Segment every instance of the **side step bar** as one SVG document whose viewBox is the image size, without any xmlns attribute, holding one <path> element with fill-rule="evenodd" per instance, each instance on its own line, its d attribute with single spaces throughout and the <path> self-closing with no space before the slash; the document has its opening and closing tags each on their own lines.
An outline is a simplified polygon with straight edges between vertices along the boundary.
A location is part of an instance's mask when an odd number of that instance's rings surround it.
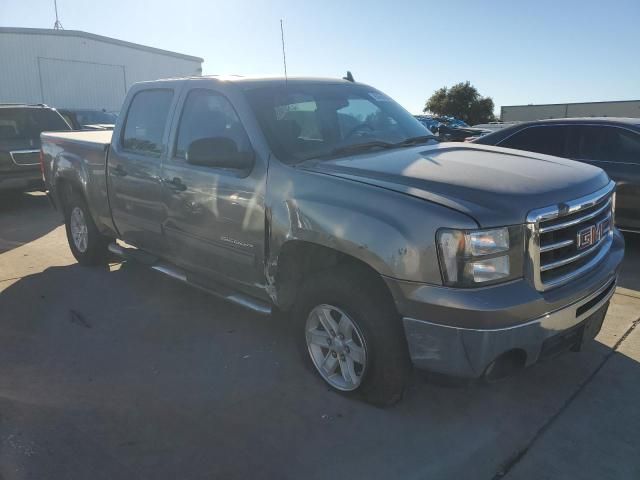
<svg viewBox="0 0 640 480">
<path fill-rule="evenodd" d="M 108 246 L 108 250 L 115 255 L 125 259 L 130 259 L 149 266 L 151 269 L 164 274 L 176 280 L 183 282 L 217 297 L 253 311 L 262 315 L 270 315 L 272 311 L 271 305 L 265 302 L 252 297 L 221 286 L 215 290 L 190 281 L 186 272 L 176 266 L 161 262 L 155 256 L 140 250 L 134 247 L 125 247 L 113 242 Z"/>
</svg>

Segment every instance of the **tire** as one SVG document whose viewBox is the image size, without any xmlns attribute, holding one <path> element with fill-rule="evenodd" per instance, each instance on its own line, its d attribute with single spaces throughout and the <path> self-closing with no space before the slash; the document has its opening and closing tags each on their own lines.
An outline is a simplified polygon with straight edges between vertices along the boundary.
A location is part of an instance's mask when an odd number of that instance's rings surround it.
<svg viewBox="0 0 640 480">
<path fill-rule="evenodd" d="M 109 257 L 108 246 L 110 239 L 100 234 L 97 227 L 94 222 L 83 197 L 76 193 L 72 192 L 65 203 L 65 227 L 68 241 L 72 254 L 81 265 L 90 266 L 107 265 Z"/>
<path fill-rule="evenodd" d="M 379 406 L 393 405 L 401 399 L 408 380 L 411 367 L 402 324 L 388 292 L 363 268 L 350 266 L 336 268 L 322 272 L 310 278 L 303 283 L 292 312 L 296 338 L 305 362 L 333 389 L 349 396 L 359 397 L 369 403 Z M 332 318 L 334 331 L 329 331 Z"/>
</svg>

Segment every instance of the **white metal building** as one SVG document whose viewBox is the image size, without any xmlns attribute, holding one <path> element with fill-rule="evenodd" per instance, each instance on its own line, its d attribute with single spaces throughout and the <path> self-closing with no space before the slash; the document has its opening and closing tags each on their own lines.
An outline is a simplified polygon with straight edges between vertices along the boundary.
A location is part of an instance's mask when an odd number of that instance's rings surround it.
<svg viewBox="0 0 640 480">
<path fill-rule="evenodd" d="M 126 92 L 134 82 L 171 77 L 201 75 L 203 58 L 172 52 L 79 31 L 63 30 L 0 27 L 0 103 L 43 103 L 60 108 L 105 109 L 109 111 L 119 111 Z"/>
<path fill-rule="evenodd" d="M 557 118 L 590 117 L 627 117 L 636 118 L 640 117 L 640 100 L 630 100 L 628 101 L 614 101 L 592 102 L 575 103 L 526 105 L 506 106 L 501 107 L 501 120 L 504 122 L 517 121 L 527 121 Z"/>
</svg>

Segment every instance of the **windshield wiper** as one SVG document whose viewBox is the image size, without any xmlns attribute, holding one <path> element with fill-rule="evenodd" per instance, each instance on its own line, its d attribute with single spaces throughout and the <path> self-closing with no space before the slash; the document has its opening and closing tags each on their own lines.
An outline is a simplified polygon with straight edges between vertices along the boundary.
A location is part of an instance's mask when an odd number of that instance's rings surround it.
<svg viewBox="0 0 640 480">
<path fill-rule="evenodd" d="M 360 143 L 334 148 L 327 156 L 331 157 L 336 156 L 352 153 L 362 152 L 375 149 L 386 149 L 393 148 L 397 145 L 392 143 L 381 141 L 372 141 L 368 142 Z"/>
<path fill-rule="evenodd" d="M 420 136 L 410 137 L 400 142 L 393 144 L 394 147 L 400 147 L 418 145 L 424 143 L 428 141 L 433 140 L 439 141 L 438 137 L 434 135 L 422 135 Z"/>
</svg>

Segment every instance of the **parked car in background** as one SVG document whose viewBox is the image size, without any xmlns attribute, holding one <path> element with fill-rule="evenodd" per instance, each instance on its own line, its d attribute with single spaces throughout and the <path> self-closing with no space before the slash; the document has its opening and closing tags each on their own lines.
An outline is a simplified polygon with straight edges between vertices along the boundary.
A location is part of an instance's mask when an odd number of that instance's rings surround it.
<svg viewBox="0 0 640 480">
<path fill-rule="evenodd" d="M 432 132 L 432 133 L 437 134 L 438 130 L 442 123 L 436 120 L 432 116 L 428 115 L 414 115 L 414 119 L 415 118 Z"/>
<path fill-rule="evenodd" d="M 117 118 L 117 114 L 103 109 L 102 110 L 80 109 L 67 109 L 65 108 L 57 110 L 71 126 L 75 130 L 112 130 Z"/>
<path fill-rule="evenodd" d="M 43 189 L 42 177 L 39 166 L 40 134 L 44 131 L 61 131 L 70 130 L 69 126 L 56 110 L 42 104 L 35 105 L 17 104 L 0 104 L 0 191 L 11 190 L 19 190 L 23 191 Z"/>
<path fill-rule="evenodd" d="M 440 127 L 438 129 L 438 135 L 442 141 L 456 141 L 454 142 L 464 141 L 469 137 L 478 137 L 490 133 L 490 130 L 481 128 L 471 127 L 462 120 L 451 117 L 434 117 L 434 119 L 441 123 Z"/>
<path fill-rule="evenodd" d="M 498 131 L 475 140 L 477 144 L 493 145 L 568 158 L 601 167 L 617 183 L 615 221 L 620 228 L 640 232 L 640 118 L 606 118 L 569 118 L 546 120 L 522 123 Z"/>
<path fill-rule="evenodd" d="M 369 86 L 345 80 L 278 78 L 196 77 L 137 83 L 130 88 L 114 131 L 43 133 L 43 169 L 49 194 L 64 217 L 70 250 L 82 265 L 105 265 L 110 252 L 142 261 L 154 269 L 266 315 L 274 308 L 286 313 L 304 360 L 332 389 L 361 396 L 374 404 L 390 404 L 400 399 L 411 365 L 460 378 L 499 377 L 590 341 L 600 329 L 614 290 L 625 242 L 611 223 L 613 183 L 601 169 L 563 159 L 472 144 L 438 143 L 417 120 L 385 94 Z M 581 237 L 596 224 L 599 237 Z"/>
<path fill-rule="evenodd" d="M 476 128 L 492 132 L 500 130 L 517 124 L 522 122 L 488 122 L 490 123 L 479 124 L 473 125 L 473 128 Z"/>
<path fill-rule="evenodd" d="M 468 137 L 477 138 L 491 132 L 491 130 L 474 127 L 470 127 L 462 120 L 447 116 L 441 117 L 437 117 L 430 115 L 413 115 L 419 121 L 433 133 L 438 135 L 440 140 L 445 141 L 465 141 Z"/>
</svg>

